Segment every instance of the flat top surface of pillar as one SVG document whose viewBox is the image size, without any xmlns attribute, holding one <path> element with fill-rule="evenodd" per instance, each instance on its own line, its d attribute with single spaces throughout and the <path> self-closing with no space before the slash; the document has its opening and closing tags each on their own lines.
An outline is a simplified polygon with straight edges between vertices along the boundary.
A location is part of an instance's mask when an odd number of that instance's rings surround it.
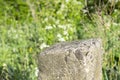
<svg viewBox="0 0 120 80">
<path fill-rule="evenodd" d="M 54 54 L 53 52 L 56 52 L 57 51 L 57 53 L 59 53 L 59 51 L 62 51 L 63 52 L 67 50 L 69 50 L 69 49 L 74 50 L 79 48 L 80 49 L 81 48 L 81 51 L 89 50 L 88 49 L 90 46 L 95 46 L 101 48 L 103 46 L 101 46 L 101 39 L 88 39 L 88 40 L 72 41 L 72 42 L 61 42 L 51 46 L 52 46 L 44 50 L 40 53 L 40 55 L 44 55 L 44 54 Z M 56 54 L 56 53 L 55 54 Z"/>
</svg>

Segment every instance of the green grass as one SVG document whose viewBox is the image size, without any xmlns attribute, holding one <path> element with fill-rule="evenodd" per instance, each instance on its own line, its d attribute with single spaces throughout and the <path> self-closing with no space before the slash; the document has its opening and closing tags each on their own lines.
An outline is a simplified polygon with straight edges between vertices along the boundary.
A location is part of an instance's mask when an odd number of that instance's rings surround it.
<svg viewBox="0 0 120 80">
<path fill-rule="evenodd" d="M 70 33 L 69 31 L 60 27 L 55 27 L 51 29 L 46 29 L 39 24 L 32 23 L 28 24 L 28 23 L 25 24 L 17 23 L 13 21 L 11 25 L 9 25 L 5 24 L 0 27 L 0 50 L 0 76 L 1 80 L 5 79 L 6 80 L 37 80 L 37 74 L 36 76 L 37 68 L 37 54 L 40 53 L 43 48 L 52 44 L 61 41 L 59 40 L 63 40 L 59 38 L 63 38 L 65 41 L 70 40 L 68 41 L 72 40 L 77 39 L 73 33 L 72 31 Z M 120 28 L 118 24 L 118 26 L 110 26 L 110 30 L 106 30 L 106 34 L 103 35 L 97 34 L 96 28 L 95 28 L 92 26 L 88 25 L 82 29 L 79 29 L 83 27 L 82 26 L 83 25 L 78 26 L 76 31 L 80 31 L 81 32 L 78 34 L 83 34 L 81 39 L 85 39 L 90 38 L 97 37 L 97 36 L 102 38 L 102 40 L 104 43 L 105 54 L 103 60 L 103 80 L 119 80 L 120 78 L 120 48 L 119 50 L 120 43 L 119 39 L 120 31 L 119 33 Z M 64 29 L 66 32 L 66 34 L 62 34 L 64 33 Z M 70 30 L 75 30 L 73 26 L 73 29 Z M 60 35 L 57 37 L 58 33 Z M 68 28 L 70 27 L 65 27 Z M 14 22 L 14 26 L 13 24 Z M 86 30 L 87 28 L 87 32 Z"/>
</svg>

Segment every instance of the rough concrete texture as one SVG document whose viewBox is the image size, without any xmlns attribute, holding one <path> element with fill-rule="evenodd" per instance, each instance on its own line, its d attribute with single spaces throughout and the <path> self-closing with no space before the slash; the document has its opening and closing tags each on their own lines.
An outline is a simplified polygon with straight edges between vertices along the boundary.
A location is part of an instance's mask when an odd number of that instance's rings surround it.
<svg viewBox="0 0 120 80">
<path fill-rule="evenodd" d="M 102 80 L 102 55 L 103 51 L 101 45 L 101 40 L 99 39 L 90 39 L 86 40 L 78 41 L 66 42 L 62 42 L 54 45 L 45 50 L 39 54 L 38 58 L 39 74 L 38 73 L 39 77 L 38 80 Z"/>
</svg>

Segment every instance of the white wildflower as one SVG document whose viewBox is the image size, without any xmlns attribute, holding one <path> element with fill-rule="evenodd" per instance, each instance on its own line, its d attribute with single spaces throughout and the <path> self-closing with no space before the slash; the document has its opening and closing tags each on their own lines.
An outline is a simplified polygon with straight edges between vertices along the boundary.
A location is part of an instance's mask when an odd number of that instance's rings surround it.
<svg viewBox="0 0 120 80">
<path fill-rule="evenodd" d="M 6 67 L 8 65 L 4 63 L 3 62 L 3 67 Z"/>
<path fill-rule="evenodd" d="M 68 31 L 64 31 L 63 33 L 64 35 L 68 35 Z"/>
<path fill-rule="evenodd" d="M 49 30 L 54 28 L 51 26 L 47 26 L 44 28 Z"/>
<path fill-rule="evenodd" d="M 40 47 L 40 49 L 41 49 L 45 48 L 50 46 L 45 43 L 42 43 Z"/>
<path fill-rule="evenodd" d="M 64 0 L 67 2 L 69 2 L 69 0 Z"/>
<path fill-rule="evenodd" d="M 61 28 L 65 30 L 66 28 L 66 26 L 64 25 L 58 25 L 59 28 Z"/>
<path fill-rule="evenodd" d="M 113 25 L 118 26 L 118 23 L 115 23 L 114 21 Z"/>
<path fill-rule="evenodd" d="M 87 13 L 89 11 L 84 9 L 83 10 L 82 9 L 83 13 Z"/>
<path fill-rule="evenodd" d="M 60 22 L 60 20 L 56 20 L 56 24 L 59 24 Z"/>
<path fill-rule="evenodd" d="M 63 3 L 61 6 L 61 10 L 64 10 L 65 6 Z"/>
<path fill-rule="evenodd" d="M 60 38 L 57 40 L 61 41 L 65 41 L 65 39 L 64 38 Z"/>
<path fill-rule="evenodd" d="M 39 70 L 36 66 L 35 71 L 35 76 L 39 77 L 38 76 Z"/>
<path fill-rule="evenodd" d="M 48 20 L 48 18 L 46 18 L 43 20 L 47 22 Z"/>
<path fill-rule="evenodd" d="M 58 40 L 61 41 L 65 41 L 65 40 L 62 36 L 61 34 L 57 34 Z"/>
<path fill-rule="evenodd" d="M 61 34 L 57 34 L 57 37 L 60 38 L 63 36 Z"/>
<path fill-rule="evenodd" d="M 18 34 L 16 34 L 15 37 L 16 40 L 18 38 Z"/>
<path fill-rule="evenodd" d="M 13 48 L 13 52 L 16 52 L 16 48 Z"/>
<path fill-rule="evenodd" d="M 40 41 L 41 41 L 45 40 L 42 38 L 37 39 Z"/>
</svg>

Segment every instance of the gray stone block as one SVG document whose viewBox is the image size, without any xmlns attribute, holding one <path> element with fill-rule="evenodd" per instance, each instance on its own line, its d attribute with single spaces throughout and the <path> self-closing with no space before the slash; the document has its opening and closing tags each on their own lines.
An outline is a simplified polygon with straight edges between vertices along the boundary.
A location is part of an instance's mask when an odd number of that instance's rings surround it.
<svg viewBox="0 0 120 80">
<path fill-rule="evenodd" d="M 89 40 L 76 41 L 68 42 L 64 42 L 58 43 L 46 49 L 42 52 L 39 54 L 38 59 L 39 76 L 38 80 L 102 80 L 102 58 L 103 50 L 101 44 L 102 44 L 100 39 L 87 39 Z"/>
</svg>

